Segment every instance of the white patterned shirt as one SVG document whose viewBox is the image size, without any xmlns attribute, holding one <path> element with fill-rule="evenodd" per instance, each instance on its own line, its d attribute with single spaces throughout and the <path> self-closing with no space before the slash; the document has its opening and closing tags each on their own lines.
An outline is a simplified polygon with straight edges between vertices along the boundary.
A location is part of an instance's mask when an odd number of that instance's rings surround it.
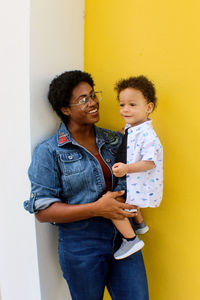
<svg viewBox="0 0 200 300">
<path fill-rule="evenodd" d="M 127 164 L 135 163 L 142 160 L 151 161 L 155 162 L 155 168 L 146 171 L 134 173 L 130 173 L 126 175 L 127 185 L 127 198 L 126 202 L 130 204 L 136 205 L 140 207 L 158 207 L 162 199 L 163 185 L 163 153 L 162 146 L 152 126 L 152 122 L 149 118 L 148 121 L 134 127 L 130 127 L 128 130 L 127 145 Z"/>
</svg>

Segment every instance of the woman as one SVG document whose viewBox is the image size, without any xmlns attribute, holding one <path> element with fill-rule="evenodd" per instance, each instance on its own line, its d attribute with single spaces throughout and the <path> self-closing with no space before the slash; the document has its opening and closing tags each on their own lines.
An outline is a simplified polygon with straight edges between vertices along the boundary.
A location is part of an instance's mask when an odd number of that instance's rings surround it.
<svg viewBox="0 0 200 300">
<path fill-rule="evenodd" d="M 95 92 L 93 79 L 88 73 L 80 71 L 70 71 L 62 74 L 54 79 L 50 86 L 48 98 L 53 108 L 63 121 L 57 133 L 36 147 L 29 170 L 29 176 L 32 188 L 30 200 L 25 202 L 25 209 L 32 213 L 36 213 L 36 218 L 41 222 L 49 222 L 57 224 L 59 231 L 59 257 L 63 275 L 67 282 L 73 299 L 99 300 L 103 298 L 104 288 L 107 287 L 112 299 L 121 300 L 148 300 L 148 293 L 146 276 L 141 251 L 122 261 L 114 261 L 113 254 L 118 244 L 118 235 L 110 219 L 121 219 L 136 216 L 124 209 L 130 209 L 134 206 L 120 202 L 123 191 L 110 192 L 113 185 L 113 177 L 111 173 L 111 168 L 114 163 L 114 156 L 121 142 L 121 134 L 93 126 L 99 119 L 99 100 L 101 92 Z"/>
</svg>

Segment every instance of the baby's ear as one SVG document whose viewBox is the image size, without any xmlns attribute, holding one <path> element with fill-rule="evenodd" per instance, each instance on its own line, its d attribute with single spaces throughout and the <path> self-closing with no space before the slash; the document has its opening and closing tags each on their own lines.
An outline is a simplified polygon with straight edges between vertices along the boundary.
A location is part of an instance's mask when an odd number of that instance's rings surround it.
<svg viewBox="0 0 200 300">
<path fill-rule="evenodd" d="M 147 108 L 147 113 L 149 114 L 153 111 L 154 107 L 154 103 L 153 102 L 149 102 Z"/>
</svg>

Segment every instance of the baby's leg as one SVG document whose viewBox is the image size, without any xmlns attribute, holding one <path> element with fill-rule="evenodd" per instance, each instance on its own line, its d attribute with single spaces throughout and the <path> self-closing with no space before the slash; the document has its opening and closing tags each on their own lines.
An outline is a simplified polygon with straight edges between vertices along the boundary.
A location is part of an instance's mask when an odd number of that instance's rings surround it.
<svg viewBox="0 0 200 300">
<path fill-rule="evenodd" d="M 114 253 L 114 258 L 118 260 L 121 259 L 125 258 L 140 250 L 141 250 L 144 245 L 144 242 L 139 239 L 135 234 L 134 230 L 133 230 L 128 218 L 126 218 L 122 220 L 112 220 L 114 224 L 118 230 L 124 237 L 122 241 L 122 243 L 118 250 Z"/>
<path fill-rule="evenodd" d="M 112 220 L 112 221 L 120 233 L 121 233 L 124 238 L 129 239 L 134 238 L 135 236 L 134 230 L 133 229 L 128 219 L 129 218 L 126 218 L 122 220 L 115 220 L 117 219 Z"/>
<path fill-rule="evenodd" d="M 144 220 L 140 209 L 138 207 L 137 212 L 137 217 L 136 215 L 133 219 L 136 224 L 139 224 L 143 222 Z"/>
<path fill-rule="evenodd" d="M 149 228 L 145 223 L 141 212 L 139 208 L 138 207 L 137 216 L 133 217 L 134 226 L 134 230 L 136 234 L 145 234 L 149 229 Z"/>
</svg>

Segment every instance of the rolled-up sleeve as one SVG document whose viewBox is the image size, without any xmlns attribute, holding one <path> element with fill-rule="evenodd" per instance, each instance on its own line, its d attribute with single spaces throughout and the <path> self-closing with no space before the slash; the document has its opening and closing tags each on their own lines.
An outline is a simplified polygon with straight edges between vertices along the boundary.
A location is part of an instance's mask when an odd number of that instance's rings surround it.
<svg viewBox="0 0 200 300">
<path fill-rule="evenodd" d="M 24 202 L 24 208 L 31 213 L 36 213 L 40 210 L 47 208 L 50 205 L 55 202 L 61 202 L 60 196 L 61 188 L 59 172 L 56 156 L 50 146 L 50 145 L 45 142 L 36 147 L 34 152 L 31 164 L 28 171 L 28 175 L 31 182 L 31 191 L 29 200 Z"/>
</svg>

